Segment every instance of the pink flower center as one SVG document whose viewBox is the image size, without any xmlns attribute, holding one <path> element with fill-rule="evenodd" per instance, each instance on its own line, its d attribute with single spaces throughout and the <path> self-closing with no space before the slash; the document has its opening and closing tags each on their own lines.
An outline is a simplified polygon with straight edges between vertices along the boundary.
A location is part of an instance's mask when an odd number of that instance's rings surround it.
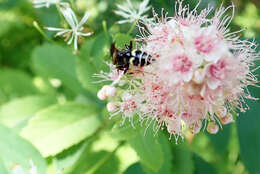
<svg viewBox="0 0 260 174">
<path fill-rule="evenodd" d="M 208 53 L 212 51 L 215 46 L 215 42 L 214 40 L 209 37 L 211 36 L 204 36 L 202 35 L 196 38 L 195 39 L 194 43 L 196 47 L 196 49 L 200 52 L 204 53 Z"/>
<path fill-rule="evenodd" d="M 187 56 L 181 55 L 182 56 L 178 56 L 174 58 L 172 63 L 173 67 L 173 69 L 177 72 L 185 73 L 190 71 L 192 64 L 192 63 L 188 58 Z"/>
<path fill-rule="evenodd" d="M 123 106 L 124 110 L 129 111 L 136 109 L 137 106 L 135 101 L 134 101 L 130 99 L 131 100 L 128 100 L 124 101 Z"/>
<path fill-rule="evenodd" d="M 175 114 L 171 111 L 167 109 L 166 108 L 163 114 L 168 117 L 170 118 L 174 117 L 172 118 L 176 119 Z"/>
<path fill-rule="evenodd" d="M 150 96 L 153 101 L 154 99 L 154 102 L 158 104 L 162 104 L 166 102 L 168 97 L 168 91 L 163 88 L 163 86 L 158 85 L 154 85 L 153 84 L 152 89 Z"/>
<path fill-rule="evenodd" d="M 225 71 L 226 64 L 224 60 L 221 60 L 217 62 L 217 64 L 210 65 L 209 70 L 210 75 L 216 79 L 221 80 L 223 80 L 224 79 Z"/>
</svg>

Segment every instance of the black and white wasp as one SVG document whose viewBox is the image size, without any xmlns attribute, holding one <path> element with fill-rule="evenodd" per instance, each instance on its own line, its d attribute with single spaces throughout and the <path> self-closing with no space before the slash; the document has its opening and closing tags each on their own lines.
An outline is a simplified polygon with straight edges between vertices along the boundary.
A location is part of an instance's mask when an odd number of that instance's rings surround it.
<svg viewBox="0 0 260 174">
<path fill-rule="evenodd" d="M 112 62 L 116 67 L 119 70 L 124 71 L 124 74 L 128 72 L 129 68 L 132 66 L 141 67 L 146 66 L 150 64 L 154 61 L 155 61 L 151 55 L 147 54 L 147 53 L 137 49 L 133 49 L 133 43 L 134 42 L 130 41 L 130 45 L 125 45 L 126 49 L 119 50 L 115 47 L 115 43 L 112 44 L 110 50 L 110 54 L 112 58 Z"/>
</svg>

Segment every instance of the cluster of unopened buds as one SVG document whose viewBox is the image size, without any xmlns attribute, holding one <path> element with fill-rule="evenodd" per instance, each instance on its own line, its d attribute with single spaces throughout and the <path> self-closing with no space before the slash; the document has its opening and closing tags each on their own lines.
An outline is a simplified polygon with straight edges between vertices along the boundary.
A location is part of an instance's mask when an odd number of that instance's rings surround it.
<svg viewBox="0 0 260 174">
<path fill-rule="evenodd" d="M 169 133 L 177 138 L 182 137 L 186 130 L 190 130 L 193 133 L 199 133 L 203 126 L 209 132 L 214 134 L 218 132 L 222 125 L 228 124 L 234 121 L 234 116 L 238 115 L 236 111 L 245 112 L 248 107 L 243 99 L 256 99 L 249 95 L 247 88 L 250 85 L 257 85 L 258 81 L 250 69 L 255 66 L 253 62 L 259 55 L 255 51 L 256 44 L 246 40 L 244 41 L 240 40 L 236 32 L 230 32 L 229 25 L 233 17 L 225 14 L 229 8 L 235 10 L 233 5 L 227 8 L 220 7 L 210 19 L 208 16 L 213 9 L 209 8 L 205 9 L 198 13 L 196 7 L 191 11 L 188 6 L 183 6 L 182 1 L 177 1 L 175 8 L 176 14 L 172 17 L 168 17 L 162 13 L 160 18 L 155 12 L 153 20 L 142 20 L 138 26 L 141 35 L 135 39 L 141 41 L 140 50 L 147 55 L 151 56 L 156 60 L 145 66 L 136 66 L 130 64 L 131 73 L 123 72 L 116 67 L 116 65 L 111 65 L 110 72 L 106 73 L 102 72 L 99 76 L 111 81 L 113 85 L 105 85 L 98 93 L 99 99 L 104 100 L 109 98 L 110 102 L 106 106 L 112 116 L 120 114 L 124 120 L 126 119 L 133 120 L 136 116 L 141 122 L 145 122 L 147 126 L 152 126 L 157 131 L 166 127 Z"/>
<path fill-rule="evenodd" d="M 109 97 L 115 97 L 117 93 L 117 89 L 113 86 L 109 85 L 105 85 L 105 87 L 104 85 L 100 91 L 99 91 L 97 95 L 99 96 L 97 97 L 101 100 L 104 100 L 108 98 Z"/>
</svg>

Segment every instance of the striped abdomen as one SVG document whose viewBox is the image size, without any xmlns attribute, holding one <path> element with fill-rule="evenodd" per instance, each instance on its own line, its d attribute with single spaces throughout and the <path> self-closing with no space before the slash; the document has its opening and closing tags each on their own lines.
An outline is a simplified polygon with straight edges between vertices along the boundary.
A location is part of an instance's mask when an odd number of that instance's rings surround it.
<svg viewBox="0 0 260 174">
<path fill-rule="evenodd" d="M 139 50 L 133 50 L 131 53 L 131 57 L 129 63 L 132 65 L 141 67 L 151 64 L 154 60 L 151 55 L 150 55 L 145 52 L 143 52 Z"/>
</svg>

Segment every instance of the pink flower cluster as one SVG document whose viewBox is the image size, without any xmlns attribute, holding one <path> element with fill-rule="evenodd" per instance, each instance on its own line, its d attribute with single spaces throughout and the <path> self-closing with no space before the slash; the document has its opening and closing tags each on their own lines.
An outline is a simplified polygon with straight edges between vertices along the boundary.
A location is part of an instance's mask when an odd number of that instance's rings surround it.
<svg viewBox="0 0 260 174">
<path fill-rule="evenodd" d="M 207 17 L 211 10 L 210 8 L 205 9 L 198 13 L 196 8 L 191 11 L 187 6 L 183 6 L 182 1 L 176 2 L 176 13 L 174 17 L 168 17 L 163 14 L 160 18 L 155 12 L 153 22 L 139 24 L 139 28 L 141 35 L 136 39 L 142 41 L 141 50 L 151 55 L 156 60 L 148 66 L 140 67 L 132 67 L 134 73 L 126 74 L 119 72 L 111 65 L 111 73 L 103 73 L 106 79 L 114 81 L 110 86 L 113 92 L 104 94 L 101 98 L 111 97 L 110 101 L 107 108 L 114 115 L 121 114 L 124 119 L 132 119 L 138 116 L 141 122 L 145 121 L 149 127 L 152 123 L 155 130 L 167 128 L 168 132 L 177 138 L 183 135 L 185 130 L 191 130 L 192 133 L 199 133 L 203 124 L 209 133 L 217 133 L 221 124 L 227 124 L 234 121 L 233 116 L 238 108 L 242 113 L 248 108 L 243 98 L 255 99 L 248 94 L 247 85 L 257 85 L 257 79 L 252 73 L 250 68 L 254 66 L 253 62 L 258 56 L 255 50 L 255 44 L 252 42 L 240 40 L 236 33 L 238 32 L 230 32 L 228 27 L 233 17 L 225 14 L 228 9 L 234 9 L 233 5 L 227 8 L 220 7 L 212 18 Z M 117 94 L 115 95 L 115 89 L 117 89 Z M 104 93 L 102 89 L 99 94 Z"/>
</svg>

